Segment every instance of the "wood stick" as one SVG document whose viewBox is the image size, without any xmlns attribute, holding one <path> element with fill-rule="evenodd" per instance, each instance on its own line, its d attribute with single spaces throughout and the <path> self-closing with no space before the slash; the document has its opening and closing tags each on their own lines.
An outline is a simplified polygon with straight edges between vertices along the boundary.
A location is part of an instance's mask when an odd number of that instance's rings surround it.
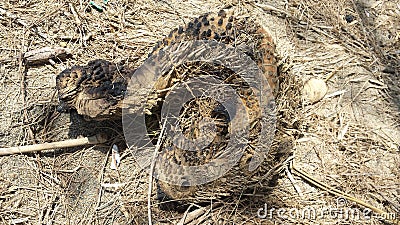
<svg viewBox="0 0 400 225">
<path fill-rule="evenodd" d="M 57 47 L 53 48 L 49 47 L 45 47 L 26 52 L 22 55 L 28 65 L 38 65 L 43 64 L 47 62 L 52 59 L 66 59 L 67 57 L 72 55 L 70 49 L 66 48 Z"/>
<path fill-rule="evenodd" d="M 73 4 L 71 3 L 69 3 L 70 10 L 72 13 L 75 19 L 75 22 L 77 26 L 80 26 L 82 23 L 76 10 Z"/>
<path fill-rule="evenodd" d="M 208 214 L 211 210 L 219 207 L 223 205 L 222 204 L 218 202 L 219 203 L 215 203 L 206 207 L 203 207 L 195 210 L 189 213 L 188 213 L 183 217 L 181 219 L 178 223 L 178 225 L 183 225 L 188 224 L 203 216 Z"/>
<path fill-rule="evenodd" d="M 152 223 L 151 202 L 151 198 L 153 182 L 153 173 L 154 171 L 156 158 L 158 153 L 160 149 L 164 138 L 163 138 L 166 127 L 166 125 L 167 119 L 165 119 L 164 123 L 163 123 L 161 131 L 157 142 L 156 147 L 154 150 L 154 152 L 150 167 L 149 180 L 149 184 L 148 193 L 147 197 L 148 197 L 147 201 L 148 211 L 148 224 L 150 225 L 154 224 Z"/>
<path fill-rule="evenodd" d="M 91 144 L 97 144 L 104 143 L 108 140 L 105 134 L 98 134 L 93 136 L 89 137 L 80 138 L 67 140 L 56 142 L 47 143 L 30 145 L 24 146 L 14 147 L 4 148 L 0 148 L 0 156 L 1 156 L 20 153 L 26 153 L 39 151 L 60 148 L 73 147 Z"/>
</svg>

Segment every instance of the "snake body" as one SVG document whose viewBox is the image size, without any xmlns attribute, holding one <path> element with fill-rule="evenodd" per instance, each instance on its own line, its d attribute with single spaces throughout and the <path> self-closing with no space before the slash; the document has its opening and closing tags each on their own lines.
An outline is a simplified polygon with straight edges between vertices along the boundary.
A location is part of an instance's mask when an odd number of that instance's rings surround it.
<svg viewBox="0 0 400 225">
<path fill-rule="evenodd" d="M 233 72 L 218 66 L 193 62 L 181 65 L 156 80 L 153 86 L 155 95 L 154 100 L 147 108 L 151 119 L 151 114 L 157 114 L 157 101 L 164 99 L 167 94 L 163 91 L 189 78 L 205 72 L 218 77 L 225 83 L 233 86 L 245 105 L 246 111 L 250 114 L 251 134 L 243 156 L 236 167 L 230 170 L 225 176 L 211 183 L 194 186 L 189 186 L 186 182 L 172 184 L 160 181 L 160 188 L 170 197 L 174 199 L 201 198 L 224 196 L 236 191 L 239 187 L 250 186 L 271 177 L 271 172 L 275 165 L 274 156 L 268 154 L 264 155 L 265 160 L 260 166 L 251 172 L 247 171 L 249 161 L 255 154 L 253 145 L 260 131 L 260 106 L 257 98 L 253 97 L 251 90 L 240 77 L 236 76 Z M 233 47 L 242 52 L 254 60 L 271 88 L 271 92 L 266 94 L 268 99 L 278 92 L 277 69 L 275 54 L 275 46 L 269 33 L 258 23 L 254 19 L 247 16 L 235 16 L 234 10 L 222 10 L 217 13 L 209 13 L 196 18 L 184 26 L 179 27 L 171 31 L 168 36 L 156 43 L 150 56 L 155 58 L 155 62 L 161 65 L 168 60 L 163 53 L 165 48 L 189 41 L 203 40 L 212 41 Z M 136 75 L 135 70 L 103 60 L 94 60 L 83 66 L 75 66 L 60 73 L 57 77 L 57 86 L 60 104 L 60 112 L 75 108 L 78 113 L 92 120 L 116 119 L 121 118 L 122 101 L 127 90 L 128 84 L 136 84 L 138 88 L 150 80 L 147 73 Z M 220 150 L 226 146 L 229 139 L 229 123 L 232 118 L 228 118 L 218 102 L 207 98 L 203 99 L 195 99 L 187 103 L 181 119 L 183 133 L 186 137 L 195 138 L 199 136 L 199 121 L 196 117 L 209 117 L 217 119 L 216 134 L 211 143 L 205 148 L 200 151 L 188 152 L 174 145 L 173 140 L 167 138 L 163 143 L 162 158 L 183 166 L 192 166 L 201 165 L 209 162 L 219 154 Z M 165 172 L 172 175 L 177 172 L 159 162 Z M 152 119 L 157 122 L 156 116 Z M 201 110 L 208 107 L 209 110 Z"/>
</svg>

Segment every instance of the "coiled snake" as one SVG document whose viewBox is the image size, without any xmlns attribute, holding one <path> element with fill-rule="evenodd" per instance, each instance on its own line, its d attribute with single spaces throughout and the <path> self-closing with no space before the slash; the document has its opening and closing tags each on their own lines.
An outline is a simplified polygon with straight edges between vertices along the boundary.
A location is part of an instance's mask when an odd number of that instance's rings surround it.
<svg viewBox="0 0 400 225">
<path fill-rule="evenodd" d="M 249 138 L 243 142 L 245 146 L 243 154 L 237 165 L 220 178 L 208 183 L 193 185 L 186 180 L 171 183 L 160 181 L 160 187 L 168 196 L 174 199 L 194 198 L 198 199 L 230 195 L 244 187 L 250 187 L 271 178 L 276 164 L 273 151 L 262 152 L 264 160 L 258 167 L 252 170 L 248 169 L 251 158 L 256 154 L 255 146 L 260 134 L 262 117 L 260 107 L 261 103 L 246 80 L 227 67 L 205 62 L 183 62 L 160 77 L 152 84 L 153 90 L 150 94 L 147 90 L 135 97 L 146 99 L 146 122 L 149 133 L 160 130 L 160 113 L 163 101 L 173 86 L 195 77 L 200 77 L 205 74 L 218 78 L 222 84 L 231 85 L 241 100 L 249 117 Z M 169 35 L 157 43 L 150 55 L 157 66 L 161 65 L 169 59 L 165 55 L 165 48 L 171 46 L 177 46 L 181 43 L 192 41 L 211 41 L 221 44 L 234 51 L 240 51 L 253 60 L 261 72 L 261 76 L 268 81 L 269 88 L 261 94 L 269 102 L 273 102 L 274 94 L 278 92 L 277 69 L 275 54 L 275 46 L 269 33 L 252 18 L 244 16 L 234 16 L 234 12 L 229 10 L 222 10 L 215 14 L 211 13 L 196 18 L 184 26 L 172 30 Z M 151 81 L 154 76 L 144 73 L 135 73 L 137 69 L 132 69 L 103 60 L 94 60 L 83 66 L 75 66 L 60 73 L 57 77 L 57 87 L 59 95 L 59 111 L 74 109 L 80 114 L 91 120 L 121 119 L 124 98 L 129 90 L 128 84 L 134 84 L 136 90 Z M 229 134 L 231 117 L 219 102 L 208 97 L 191 99 L 182 106 L 183 110 L 179 114 L 181 131 L 186 138 L 197 139 L 201 134 L 201 123 L 199 118 L 211 118 L 215 119 L 214 136 L 211 142 L 204 148 L 194 151 L 185 151 L 174 142 L 173 138 L 166 138 L 162 144 L 161 158 L 183 166 L 194 166 L 209 163 L 218 156 L 232 138 Z M 157 161 L 166 174 L 173 175 L 177 172 L 167 166 L 163 166 L 162 162 Z"/>
</svg>

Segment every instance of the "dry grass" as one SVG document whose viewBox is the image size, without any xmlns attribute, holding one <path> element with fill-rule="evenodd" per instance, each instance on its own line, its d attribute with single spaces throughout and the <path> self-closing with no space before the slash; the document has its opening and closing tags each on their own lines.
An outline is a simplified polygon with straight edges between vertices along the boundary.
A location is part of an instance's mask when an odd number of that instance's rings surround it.
<svg viewBox="0 0 400 225">
<path fill-rule="evenodd" d="M 86 64 L 90 59 L 100 58 L 116 62 L 125 61 L 132 66 L 140 65 L 154 43 L 172 29 L 196 16 L 234 4 L 237 10 L 248 11 L 269 29 L 277 45 L 277 55 L 280 61 L 284 89 L 280 94 L 280 109 L 287 119 L 283 131 L 297 140 L 292 148 L 296 165 L 326 183 L 388 212 L 400 214 L 400 125 L 400 78 L 400 0 L 378 1 L 358 0 L 320 1 L 302 0 L 259 3 L 257 8 L 253 4 L 240 1 L 156 1 L 110 1 L 103 12 L 98 12 L 82 1 L 22 1 L 6 0 L 0 3 L 0 7 L 13 15 L 0 15 L 0 60 L 9 61 L 0 64 L 0 147 L 60 140 L 92 132 L 96 129 L 113 129 L 119 125 L 89 124 L 85 125 L 77 124 L 76 116 L 56 113 L 55 76 L 65 68 L 77 64 Z M 7 156 L 0 158 L 0 224 L 147 224 L 146 206 L 147 174 L 137 167 L 133 157 L 125 152 L 119 171 L 109 170 L 111 144 L 86 148 L 65 149 L 41 154 Z M 310 207 L 318 210 L 328 206 L 337 207 L 337 198 L 304 182 L 288 172 L 283 173 L 275 189 L 258 191 L 255 196 L 244 192 L 242 196 L 227 201 L 204 216 L 199 223 L 228 224 L 366 224 L 382 224 L 376 217 L 370 220 L 340 219 L 327 216 L 315 219 L 293 218 L 280 218 L 275 213 L 272 219 L 257 219 L 257 210 L 266 204 L 270 207 L 301 210 Z M 314 105 L 298 105 L 293 112 L 291 87 L 297 83 L 287 77 L 302 81 L 312 77 L 327 79 L 329 97 Z M 52 65 L 24 68 L 17 59 L 21 53 L 46 46 L 66 46 L 72 50 L 73 58 Z M 152 208 L 154 220 L 161 224 L 177 223 L 185 213 L 167 209 L 154 198 Z M 339 202 L 341 208 L 363 209 L 350 202 Z"/>
</svg>

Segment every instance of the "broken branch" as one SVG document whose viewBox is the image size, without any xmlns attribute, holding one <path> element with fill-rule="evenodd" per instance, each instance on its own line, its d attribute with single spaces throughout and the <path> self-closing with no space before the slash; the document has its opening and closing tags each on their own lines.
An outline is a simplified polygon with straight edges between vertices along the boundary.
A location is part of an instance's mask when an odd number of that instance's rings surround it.
<svg viewBox="0 0 400 225">
<path fill-rule="evenodd" d="M 47 143 L 30 145 L 24 146 L 14 147 L 4 148 L 0 148 L 0 156 L 21 153 L 26 153 L 46 150 L 53 149 L 79 146 L 91 144 L 97 144 L 104 143 L 108 140 L 105 134 L 99 134 L 93 136 L 68 140 L 56 142 Z"/>
<path fill-rule="evenodd" d="M 28 65 L 35 65 L 42 64 L 47 62 L 51 59 L 64 59 L 71 55 L 70 50 L 66 48 L 57 47 L 53 48 L 47 47 L 42 48 L 33 50 L 27 52 L 23 55 L 25 60 Z"/>
</svg>

